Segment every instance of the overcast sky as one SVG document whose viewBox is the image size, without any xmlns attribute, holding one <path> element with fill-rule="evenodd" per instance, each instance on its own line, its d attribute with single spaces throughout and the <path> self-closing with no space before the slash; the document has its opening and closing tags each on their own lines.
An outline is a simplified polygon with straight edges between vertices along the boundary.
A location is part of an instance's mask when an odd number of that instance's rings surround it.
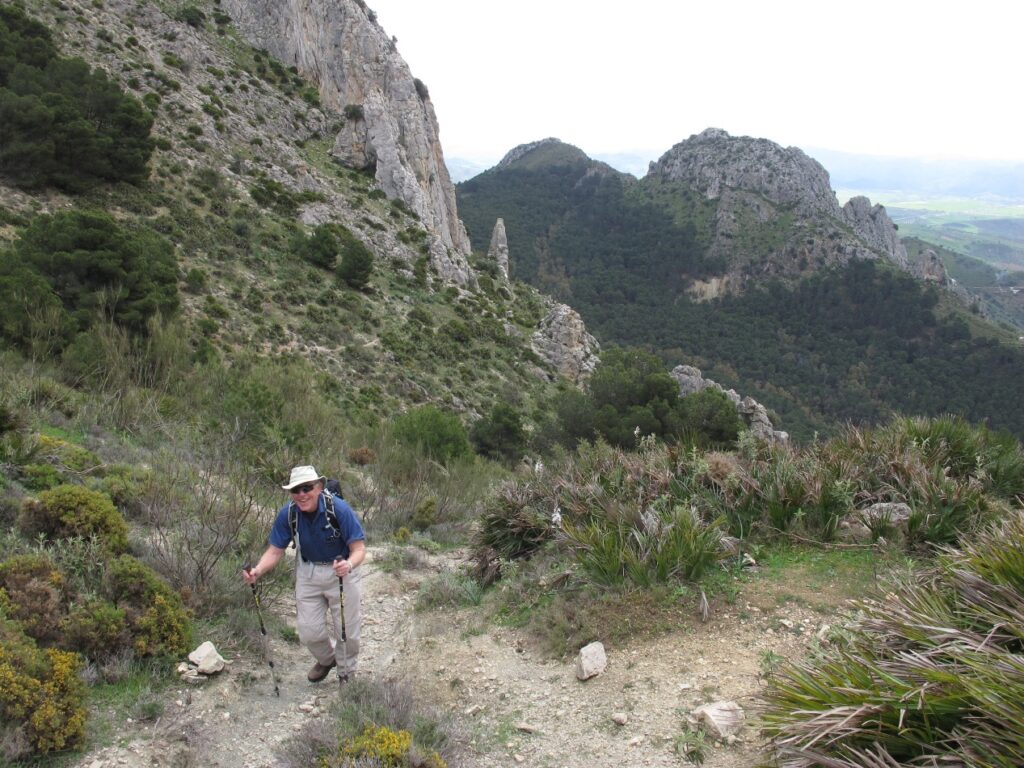
<svg viewBox="0 0 1024 768">
<path fill-rule="evenodd" d="M 858 0 L 854 2 L 777 0 L 516 0 L 367 0 L 416 76 L 427 84 L 438 116 L 445 157 L 494 162 L 515 145 L 554 135 L 588 153 L 637 152 L 658 156 L 674 144 L 710 126 L 791 145 L 867 154 L 1024 160 L 1020 75 L 1024 4 L 1018 0 L 951 2 L 947 0 Z"/>
</svg>

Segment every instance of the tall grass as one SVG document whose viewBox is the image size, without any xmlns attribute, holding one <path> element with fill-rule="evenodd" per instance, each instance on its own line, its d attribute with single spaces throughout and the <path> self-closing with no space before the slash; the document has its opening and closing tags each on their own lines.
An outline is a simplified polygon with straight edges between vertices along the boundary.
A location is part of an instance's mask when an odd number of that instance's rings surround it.
<svg viewBox="0 0 1024 768">
<path fill-rule="evenodd" d="M 768 707 L 763 720 L 781 765 L 787 768 L 926 765 L 965 765 L 1003 768 L 1024 764 L 1024 590 L 1024 509 L 1019 508 L 1001 524 L 987 529 L 960 550 L 945 549 L 934 566 L 883 597 L 860 605 L 863 613 L 845 642 L 808 661 L 787 666 L 774 677 L 767 694 Z"/>
</svg>

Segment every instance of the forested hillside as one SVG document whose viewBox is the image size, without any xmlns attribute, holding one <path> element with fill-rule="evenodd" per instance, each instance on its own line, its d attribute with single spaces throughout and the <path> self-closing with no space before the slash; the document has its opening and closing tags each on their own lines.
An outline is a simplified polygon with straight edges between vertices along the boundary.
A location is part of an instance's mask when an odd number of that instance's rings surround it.
<svg viewBox="0 0 1024 768">
<path fill-rule="evenodd" d="M 746 290 L 729 292 L 710 300 L 697 300 L 688 289 L 698 281 L 707 284 L 723 271 L 722 260 L 706 258 L 706 234 L 715 216 L 714 201 L 676 190 L 670 194 L 647 179 L 637 182 L 579 154 L 546 147 L 543 162 L 518 157 L 458 186 L 459 205 L 475 249 L 485 249 L 495 217 L 505 218 L 513 274 L 573 304 L 602 342 L 650 347 L 671 366 L 684 361 L 705 369 L 716 380 L 754 395 L 781 416 L 781 427 L 805 439 L 847 421 L 875 423 L 895 413 L 934 415 L 949 411 L 1024 435 L 1024 420 L 1016 404 L 1024 357 L 1010 334 L 988 326 L 939 288 L 916 279 L 882 261 L 853 260 L 849 264 L 813 270 L 801 280 L 774 278 L 769 265 L 755 265 L 764 273 L 745 282 Z M 747 255 L 771 248 L 772 228 L 761 225 L 756 240 L 736 238 L 736 252 Z"/>
</svg>

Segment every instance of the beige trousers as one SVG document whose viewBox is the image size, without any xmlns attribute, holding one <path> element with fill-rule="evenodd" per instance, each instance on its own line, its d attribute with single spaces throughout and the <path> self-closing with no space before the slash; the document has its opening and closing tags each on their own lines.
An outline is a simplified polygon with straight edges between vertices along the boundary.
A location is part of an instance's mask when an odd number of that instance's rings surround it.
<svg viewBox="0 0 1024 768">
<path fill-rule="evenodd" d="M 332 659 L 336 660 L 339 673 L 348 674 L 355 672 L 361 627 L 361 574 L 356 570 L 344 578 L 344 606 L 346 643 L 336 642 L 341 636 L 340 607 L 341 601 L 338 578 L 330 565 L 309 563 L 298 560 L 296 564 L 296 584 L 297 626 L 300 642 L 305 645 L 320 664 L 329 665 Z M 333 638 L 328 628 L 329 623 L 333 625 Z"/>
</svg>

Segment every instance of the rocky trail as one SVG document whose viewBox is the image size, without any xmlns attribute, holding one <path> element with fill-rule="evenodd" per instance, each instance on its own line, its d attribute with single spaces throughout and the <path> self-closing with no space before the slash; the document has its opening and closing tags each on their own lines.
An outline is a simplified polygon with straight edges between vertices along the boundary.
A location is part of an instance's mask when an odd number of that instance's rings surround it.
<svg viewBox="0 0 1024 768">
<path fill-rule="evenodd" d="M 523 765 L 556 768 L 603 766 L 676 766 L 689 764 L 679 751 L 678 739 L 694 723 L 688 713 L 703 703 L 733 700 L 745 711 L 746 726 L 728 741 L 704 740 L 704 765 L 710 768 L 733 768 L 756 765 L 764 749 L 756 730 L 757 702 L 766 665 L 779 658 L 801 656 L 828 620 L 820 604 L 782 601 L 760 582 L 748 584 L 733 605 L 718 605 L 705 624 L 695 618 L 668 635 L 608 650 L 606 672 L 584 682 L 576 678 L 576 659 L 554 660 L 535 653 L 518 631 L 483 623 L 469 611 L 413 612 L 418 586 L 438 570 L 458 568 L 456 556 L 431 557 L 429 568 L 390 574 L 375 566 L 372 558 L 383 551 L 371 548 L 364 572 L 364 623 L 359 675 L 379 680 L 402 679 L 410 683 L 418 699 L 451 712 L 468 747 L 460 765 L 489 767 Z M 297 644 L 272 637 L 272 651 L 279 679 L 280 697 L 275 697 L 266 662 L 251 654 L 230 658 L 226 669 L 199 685 L 172 685 L 160 719 L 151 725 L 126 721 L 111 745 L 86 753 L 73 764 L 82 768 L 113 768 L 120 766 L 267 768 L 280 765 L 281 743 L 300 732 L 311 718 L 324 718 L 333 699 L 343 694 L 333 674 L 316 686 L 305 679 L 311 657 Z M 294 610 L 290 600 L 284 599 L 281 610 Z"/>
</svg>

